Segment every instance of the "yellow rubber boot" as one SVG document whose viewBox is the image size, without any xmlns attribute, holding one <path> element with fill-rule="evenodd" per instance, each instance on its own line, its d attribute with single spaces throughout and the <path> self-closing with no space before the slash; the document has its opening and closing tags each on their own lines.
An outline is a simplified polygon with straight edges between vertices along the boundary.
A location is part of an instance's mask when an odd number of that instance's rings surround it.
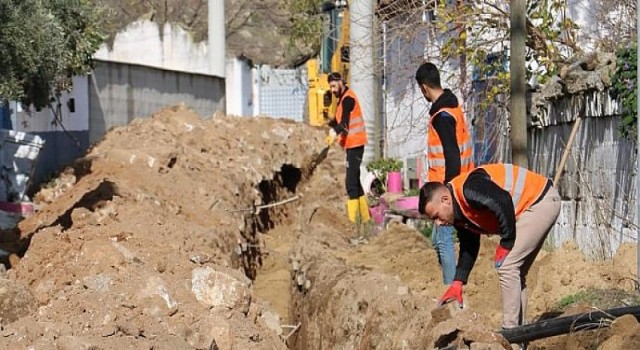
<svg viewBox="0 0 640 350">
<path fill-rule="evenodd" d="M 359 209 L 359 200 L 357 199 L 349 199 L 347 202 L 347 208 L 348 216 L 349 220 L 353 223 L 356 223 L 357 218 Z"/>
<path fill-rule="evenodd" d="M 361 220 L 362 224 L 367 222 L 371 219 L 368 205 L 367 198 L 366 196 L 362 196 L 360 197 L 359 198 L 359 208 Z"/>
</svg>

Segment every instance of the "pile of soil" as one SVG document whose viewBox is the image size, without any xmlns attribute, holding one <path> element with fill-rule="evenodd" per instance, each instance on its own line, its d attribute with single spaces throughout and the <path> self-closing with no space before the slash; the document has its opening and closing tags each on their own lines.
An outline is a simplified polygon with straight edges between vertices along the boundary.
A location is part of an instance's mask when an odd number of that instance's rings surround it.
<svg viewBox="0 0 640 350">
<path fill-rule="evenodd" d="M 53 183 L 56 187 L 43 189 L 37 196 L 41 210 L 19 224 L 17 236 L 30 244 L 22 260 L 9 270 L 0 291 L 3 345 L 10 348 L 175 349 L 285 349 L 285 345 L 272 328 L 278 328 L 269 306 L 254 297 L 252 280 L 260 263 L 263 244 L 262 233 L 286 219 L 287 205 L 255 213 L 258 206 L 293 196 L 296 186 L 309 175 L 325 148 L 323 132 L 302 125 L 265 118 L 243 119 L 221 117 L 205 121 L 184 107 L 176 107 L 111 131 L 103 141 Z"/>
<path fill-rule="evenodd" d="M 0 281 L 0 348 L 79 349 L 420 349 L 444 347 L 453 344 L 476 348 L 503 348 L 504 342 L 494 331 L 500 328 L 500 299 L 497 274 L 491 261 L 498 240 L 483 237 L 480 256 L 464 290 L 465 310 L 451 304 L 436 310 L 437 300 L 445 290 L 437 257 L 426 237 L 408 225 L 393 223 L 383 230 L 354 226 L 346 219 L 344 185 L 344 153 L 337 145 L 326 147 L 323 129 L 271 118 L 234 118 L 221 116 L 205 121 L 184 107 L 173 107 L 109 132 L 103 141 L 36 195 L 41 210 L 21 222 L 16 231 L 6 233 L 2 249 L 16 253 L 5 263 L 12 265 Z M 529 275 L 530 297 L 528 320 L 534 320 L 553 309 L 560 299 L 588 287 L 615 287 L 630 291 L 636 286 L 629 282 L 635 275 L 635 245 L 625 245 L 611 262 L 590 262 L 570 243 L 555 252 L 542 252 Z M 627 318 L 603 335 L 602 349 L 637 344 L 637 325 Z M 532 343 L 530 347 L 578 349 L 585 344 L 572 335 Z M 352 239 L 367 233 L 367 241 Z"/>
</svg>

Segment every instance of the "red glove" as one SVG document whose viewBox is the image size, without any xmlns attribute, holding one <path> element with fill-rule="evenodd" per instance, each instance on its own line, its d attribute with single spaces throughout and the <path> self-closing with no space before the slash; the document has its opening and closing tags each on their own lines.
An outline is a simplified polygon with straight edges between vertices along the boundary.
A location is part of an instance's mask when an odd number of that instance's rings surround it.
<svg viewBox="0 0 640 350">
<path fill-rule="evenodd" d="M 496 249 L 494 261 L 495 261 L 495 268 L 500 268 L 502 265 L 506 257 L 509 253 L 510 249 L 505 248 L 500 244 L 499 243 Z"/>
<path fill-rule="evenodd" d="M 455 299 L 459 304 L 461 308 L 463 305 L 462 289 L 463 283 L 458 280 L 454 280 L 453 282 L 439 301 L 437 306 L 442 306 L 447 302 Z"/>
</svg>

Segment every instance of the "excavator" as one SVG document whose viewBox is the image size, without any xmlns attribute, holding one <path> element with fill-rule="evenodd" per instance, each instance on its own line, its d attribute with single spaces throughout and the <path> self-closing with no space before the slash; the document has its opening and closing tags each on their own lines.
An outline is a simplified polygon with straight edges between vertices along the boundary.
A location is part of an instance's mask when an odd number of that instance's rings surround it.
<svg viewBox="0 0 640 350">
<path fill-rule="evenodd" d="M 337 0 L 324 2 L 321 7 L 324 17 L 322 40 L 319 58 L 307 60 L 308 94 L 307 101 L 306 122 L 313 126 L 323 126 L 335 112 L 337 101 L 330 91 L 327 79 L 330 72 L 339 72 L 348 84 L 349 80 L 349 12 L 347 0 Z"/>
</svg>

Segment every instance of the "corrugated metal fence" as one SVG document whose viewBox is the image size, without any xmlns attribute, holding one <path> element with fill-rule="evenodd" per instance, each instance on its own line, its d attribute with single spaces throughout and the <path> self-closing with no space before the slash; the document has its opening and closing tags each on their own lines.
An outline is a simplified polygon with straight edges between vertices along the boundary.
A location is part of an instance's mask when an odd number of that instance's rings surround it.
<svg viewBox="0 0 640 350">
<path fill-rule="evenodd" d="M 635 229 L 632 224 L 635 216 L 635 142 L 621 137 L 619 131 L 620 119 L 620 108 L 617 102 L 611 99 L 607 91 L 592 90 L 547 101 L 546 108 L 541 109 L 533 116 L 540 127 L 529 130 L 530 167 L 535 170 L 553 179 L 577 115 L 582 112 L 583 119 L 575 139 L 561 179 L 557 185 L 563 199 L 560 216 L 548 241 L 556 247 L 568 240 L 573 239 L 584 252 L 595 258 L 604 258 L 611 257 L 622 242 L 636 240 Z"/>
</svg>

